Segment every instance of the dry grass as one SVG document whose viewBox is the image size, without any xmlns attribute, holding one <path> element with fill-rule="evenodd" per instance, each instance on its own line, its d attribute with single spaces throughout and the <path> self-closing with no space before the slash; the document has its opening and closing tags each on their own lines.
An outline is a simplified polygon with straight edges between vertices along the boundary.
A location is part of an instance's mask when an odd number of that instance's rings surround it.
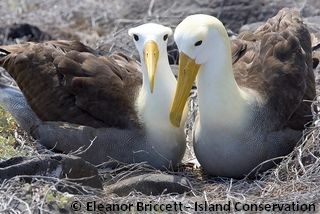
<svg viewBox="0 0 320 214">
<path fill-rule="evenodd" d="M 307 203 L 316 203 L 319 207 L 320 195 L 320 161 L 319 157 L 320 145 L 320 115 L 314 114 L 314 119 L 310 127 L 306 129 L 300 145 L 280 163 L 277 167 L 266 172 L 257 180 L 239 180 L 219 178 L 208 178 L 201 170 L 183 166 L 178 172 L 158 172 L 181 175 L 188 178 L 192 187 L 192 191 L 181 195 L 172 195 L 164 194 L 160 196 L 148 196 L 133 192 L 126 197 L 120 197 L 101 191 L 84 190 L 83 194 L 73 195 L 57 191 L 57 184 L 64 181 L 35 177 L 33 183 L 28 184 L 16 178 L 3 182 L 0 186 L 0 212 L 18 212 L 33 213 L 37 210 L 48 212 L 53 210 L 62 212 L 68 210 L 72 201 L 77 200 L 82 202 L 96 200 L 105 203 L 127 203 L 144 202 L 165 203 L 182 202 L 184 206 L 193 206 L 195 202 L 222 203 L 239 201 L 245 203 L 288 203 L 292 202 Z M 160 7 L 158 1 L 150 1 L 139 8 L 134 8 L 123 0 L 116 7 L 100 7 L 113 2 L 100 0 L 96 1 L 88 0 L 81 1 L 55 0 L 14 0 L 0 2 L 0 22 L 5 24 L 25 22 L 35 24 L 56 38 L 61 38 L 65 39 L 76 38 L 94 47 L 99 46 L 103 52 L 122 51 L 133 54 L 135 53 L 133 45 L 127 36 L 126 29 L 131 26 L 135 26 L 141 23 L 152 20 L 174 27 L 181 18 L 190 13 L 201 12 L 219 15 L 223 8 L 218 6 L 224 1 L 204 1 L 207 2 L 216 2 L 213 9 L 209 7 L 192 10 L 193 5 L 205 4 L 198 1 L 183 3 L 177 1 L 167 9 L 168 3 Z M 22 132 L 18 132 L 11 118 L 0 110 L 0 150 L 2 159 L 11 156 L 36 154 L 37 152 L 34 146 Z M 119 170 L 113 171 L 101 168 L 100 172 L 101 178 L 112 176 L 114 180 L 122 179 L 133 173 L 144 171 L 155 171 L 140 164 L 128 165 L 129 170 L 123 171 Z M 188 128 L 190 129 L 197 107 L 193 101 L 190 105 L 191 113 Z M 193 156 L 191 143 L 188 143 L 188 159 Z M 320 108 L 320 101 L 315 101 L 312 106 Z M 190 142 L 190 131 L 187 138 Z M 188 209 L 184 212 L 193 212 Z M 46 8 L 51 8 L 49 12 Z"/>
</svg>

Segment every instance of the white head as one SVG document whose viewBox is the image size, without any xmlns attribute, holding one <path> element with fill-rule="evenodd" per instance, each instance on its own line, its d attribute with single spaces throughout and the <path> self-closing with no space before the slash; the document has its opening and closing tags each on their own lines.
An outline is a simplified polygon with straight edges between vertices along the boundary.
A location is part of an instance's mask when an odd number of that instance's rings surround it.
<svg viewBox="0 0 320 214">
<path fill-rule="evenodd" d="M 159 24 L 152 23 L 148 23 L 129 29 L 128 33 L 133 39 L 136 47 L 139 53 L 142 63 L 145 63 L 147 69 L 147 73 L 149 80 L 149 82 L 151 93 L 153 92 L 154 84 L 154 79 L 158 61 L 160 55 L 162 57 L 167 57 L 167 45 L 168 37 L 172 35 L 172 29 Z"/>
<path fill-rule="evenodd" d="M 177 27 L 174 34 L 174 39 L 178 47 L 180 53 L 183 53 L 195 61 L 196 64 L 202 64 L 206 63 L 209 59 L 209 53 L 216 50 L 216 46 L 220 43 L 229 42 L 227 32 L 224 27 L 222 23 L 216 18 L 212 16 L 201 14 L 198 14 L 189 16 L 182 21 Z"/>
<path fill-rule="evenodd" d="M 174 34 L 174 38 L 179 50 L 179 69 L 177 86 L 174 100 L 170 112 L 170 120 L 173 125 L 180 126 L 180 123 L 183 109 L 185 105 L 194 81 L 195 80 L 201 66 L 202 65 L 212 60 L 212 53 L 215 51 L 222 50 L 229 46 L 228 35 L 222 23 L 217 18 L 207 15 L 199 14 L 189 16 L 182 21 L 177 27 Z"/>
</svg>

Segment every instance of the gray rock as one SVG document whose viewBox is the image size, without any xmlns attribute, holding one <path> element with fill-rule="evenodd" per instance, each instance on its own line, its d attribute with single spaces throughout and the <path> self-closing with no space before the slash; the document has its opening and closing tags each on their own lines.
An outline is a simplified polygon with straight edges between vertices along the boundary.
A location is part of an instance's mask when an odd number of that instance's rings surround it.
<svg viewBox="0 0 320 214">
<path fill-rule="evenodd" d="M 97 169 L 91 164 L 87 162 L 76 156 L 58 154 L 56 155 L 44 155 L 29 157 L 14 157 L 5 161 L 0 162 L 0 180 L 8 179 L 12 178 L 16 176 L 26 176 L 25 180 L 31 182 L 33 176 L 39 176 L 52 177 L 62 179 L 79 184 L 85 186 L 102 189 L 102 183 L 99 177 Z"/>
<path fill-rule="evenodd" d="M 146 174 L 130 177 L 126 179 L 117 182 L 117 183 L 107 186 L 106 189 L 107 193 L 113 193 L 119 196 L 127 196 L 130 192 L 135 191 L 140 192 L 147 195 L 157 195 L 173 193 L 174 194 L 181 194 L 190 191 L 191 189 L 190 183 L 187 178 L 179 176 L 174 175 L 170 175 L 158 173 Z"/>
</svg>

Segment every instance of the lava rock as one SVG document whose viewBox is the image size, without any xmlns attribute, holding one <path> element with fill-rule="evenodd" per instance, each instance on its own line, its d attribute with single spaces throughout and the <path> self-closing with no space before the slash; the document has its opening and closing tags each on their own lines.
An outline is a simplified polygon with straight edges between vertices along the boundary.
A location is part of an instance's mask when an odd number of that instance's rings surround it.
<svg viewBox="0 0 320 214">
<path fill-rule="evenodd" d="M 190 183 L 187 178 L 179 176 L 156 173 L 150 173 L 146 174 L 140 175 L 135 176 L 119 181 L 114 184 L 107 186 L 107 193 L 113 193 L 119 196 L 127 196 L 130 192 L 135 191 L 140 192 L 146 195 L 157 195 L 173 193 L 174 194 L 182 194 L 191 190 Z"/>
<path fill-rule="evenodd" d="M 8 179 L 12 178 L 16 176 L 26 176 L 25 179 L 27 182 L 31 182 L 33 176 L 39 176 L 52 177 L 62 179 L 79 184 L 85 186 L 102 189 L 102 183 L 99 177 L 97 169 L 91 164 L 78 157 L 69 155 L 57 154 L 55 155 L 42 155 L 30 157 L 14 157 L 5 161 L 0 162 L 0 180 Z"/>
<path fill-rule="evenodd" d="M 42 31 L 37 27 L 26 23 L 16 24 L 17 23 L 3 27 L 0 28 L 0 43 L 1 45 L 11 43 L 16 40 L 18 39 L 24 41 L 30 41 L 37 42 L 46 41 L 52 39 L 52 38 L 49 34 Z"/>
</svg>

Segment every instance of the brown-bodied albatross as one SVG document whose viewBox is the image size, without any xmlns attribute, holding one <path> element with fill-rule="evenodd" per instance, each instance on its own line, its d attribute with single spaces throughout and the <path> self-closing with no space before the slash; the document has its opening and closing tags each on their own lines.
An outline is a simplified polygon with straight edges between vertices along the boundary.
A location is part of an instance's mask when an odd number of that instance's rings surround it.
<svg viewBox="0 0 320 214">
<path fill-rule="evenodd" d="M 205 171 L 212 175 L 239 178 L 246 176 L 251 172 L 263 171 L 273 166 L 272 161 L 254 170 L 259 164 L 267 160 L 288 154 L 294 147 L 301 137 L 304 126 L 311 118 L 310 103 L 303 100 L 313 100 L 315 96 L 315 81 L 312 66 L 311 46 L 310 35 L 298 12 L 291 9 L 283 9 L 274 17 L 270 19 L 253 33 L 242 33 L 234 40 L 229 40 L 225 27 L 217 18 L 201 14 L 189 16 L 180 23 L 175 30 L 174 37 L 180 52 L 179 73 L 176 92 L 170 114 L 171 123 L 178 127 L 182 124 L 180 120 L 192 84 L 195 79 L 198 90 L 198 96 L 199 114 L 194 126 L 194 148 L 196 156 Z"/>
<path fill-rule="evenodd" d="M 2 46 L 0 63 L 12 76 L 21 90 L 31 108 L 42 122 L 30 127 L 34 136 L 44 145 L 66 153 L 78 150 L 81 146 L 83 151 L 78 155 L 92 163 L 97 164 L 107 161 L 110 157 L 125 163 L 146 162 L 157 168 L 167 168 L 176 166 L 182 159 L 186 146 L 183 128 L 174 127 L 170 122 L 168 115 L 176 84 L 176 80 L 170 68 L 167 56 L 167 41 L 172 32 L 170 28 L 157 24 L 149 23 L 131 29 L 127 32 L 133 38 L 141 59 L 141 66 L 134 60 L 122 54 L 115 54 L 109 57 L 97 55 L 92 49 L 78 42 L 62 41 L 54 41 L 42 43 L 31 43 Z M 16 102 L 13 98 L 7 105 L 7 109 L 13 111 Z"/>
</svg>

